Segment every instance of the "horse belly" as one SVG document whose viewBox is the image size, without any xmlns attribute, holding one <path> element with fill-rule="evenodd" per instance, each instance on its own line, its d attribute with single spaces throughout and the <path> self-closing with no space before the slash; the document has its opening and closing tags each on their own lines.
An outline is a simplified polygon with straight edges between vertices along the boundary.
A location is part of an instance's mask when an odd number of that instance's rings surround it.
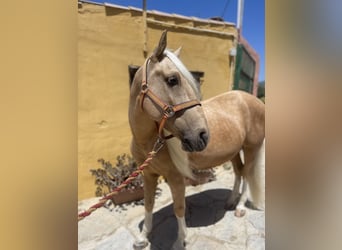
<svg viewBox="0 0 342 250">
<path fill-rule="evenodd" d="M 246 134 L 244 127 L 243 117 L 239 114 L 241 110 L 237 110 L 228 105 L 227 104 L 227 95 L 222 95 L 217 98 L 215 98 L 203 103 L 203 107 L 207 120 L 210 136 L 209 142 L 206 148 L 200 152 L 189 153 L 189 162 L 191 167 L 197 169 L 205 169 L 214 167 L 222 164 L 230 160 L 241 150 Z"/>
<path fill-rule="evenodd" d="M 201 170 L 212 168 L 221 165 L 226 162 L 232 159 L 239 151 L 233 153 L 221 152 L 215 152 L 215 154 L 197 154 L 199 153 L 190 154 L 189 159 L 189 164 L 191 168 Z"/>
</svg>

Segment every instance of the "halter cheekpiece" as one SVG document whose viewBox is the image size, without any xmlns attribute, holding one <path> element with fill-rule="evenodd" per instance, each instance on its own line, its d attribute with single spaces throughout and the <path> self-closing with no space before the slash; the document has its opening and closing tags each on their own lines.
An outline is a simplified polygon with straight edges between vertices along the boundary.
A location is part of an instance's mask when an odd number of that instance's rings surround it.
<svg viewBox="0 0 342 250">
<path fill-rule="evenodd" d="M 148 87 L 147 76 L 147 67 L 150 61 L 150 58 L 147 58 L 142 68 L 143 72 L 141 88 L 140 95 L 140 105 L 143 110 L 143 103 L 146 96 L 159 107 L 162 111 L 162 115 L 163 115 L 161 119 L 157 125 L 158 130 L 159 138 L 164 139 L 168 139 L 173 137 L 173 135 L 172 135 L 165 137 L 163 134 L 163 129 L 165 125 L 166 120 L 174 116 L 177 112 L 194 107 L 198 105 L 201 106 L 201 103 L 196 99 L 187 101 L 179 104 L 173 105 L 167 103 L 162 100 L 156 95 L 152 92 L 152 90 Z"/>
</svg>

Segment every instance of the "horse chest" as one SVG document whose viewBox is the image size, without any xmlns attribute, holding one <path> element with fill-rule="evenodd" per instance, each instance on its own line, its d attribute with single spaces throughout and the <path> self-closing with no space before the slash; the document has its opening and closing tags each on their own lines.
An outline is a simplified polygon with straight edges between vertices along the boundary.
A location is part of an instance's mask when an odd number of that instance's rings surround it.
<svg viewBox="0 0 342 250">
<path fill-rule="evenodd" d="M 234 150 L 236 151 L 228 152 L 223 150 L 221 151 L 217 151 L 210 153 L 199 153 L 189 154 L 189 165 L 191 168 L 200 170 L 212 168 L 220 165 L 230 160 L 235 156 L 238 151 Z"/>
</svg>

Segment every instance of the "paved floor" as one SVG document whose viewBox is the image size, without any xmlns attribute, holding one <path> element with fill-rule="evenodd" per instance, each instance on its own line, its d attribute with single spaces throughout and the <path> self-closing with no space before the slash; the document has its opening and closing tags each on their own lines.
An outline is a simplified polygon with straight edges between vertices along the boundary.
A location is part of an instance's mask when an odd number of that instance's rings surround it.
<svg viewBox="0 0 342 250">
<path fill-rule="evenodd" d="M 224 168 L 220 167 L 215 169 L 215 172 L 217 180 L 201 185 L 194 187 L 187 187 L 187 192 L 186 203 L 187 207 L 186 216 L 186 221 L 188 229 L 187 242 L 186 250 L 208 249 L 253 250 L 265 249 L 265 216 L 264 211 L 260 211 L 249 209 L 244 217 L 238 218 L 234 216 L 234 211 L 228 211 L 223 208 L 226 200 L 230 194 L 233 184 L 233 172 L 231 168 Z M 112 207 L 112 211 L 106 208 L 100 208 L 91 215 L 79 222 L 78 226 L 79 230 L 78 235 L 78 249 L 82 250 L 99 249 L 97 250 L 129 249 L 133 249 L 133 244 L 142 226 L 143 221 L 144 209 L 142 205 L 131 204 L 120 207 Z M 159 189 L 159 194 L 156 200 L 153 218 L 153 230 L 150 236 L 151 249 L 155 250 L 159 249 L 166 250 L 171 249 L 172 244 L 175 242 L 177 234 L 177 224 L 175 216 L 173 214 L 171 194 L 166 183 L 162 183 L 158 185 Z M 86 200 L 80 201 L 78 205 L 79 212 L 84 210 L 98 201 L 98 197 Z"/>
</svg>

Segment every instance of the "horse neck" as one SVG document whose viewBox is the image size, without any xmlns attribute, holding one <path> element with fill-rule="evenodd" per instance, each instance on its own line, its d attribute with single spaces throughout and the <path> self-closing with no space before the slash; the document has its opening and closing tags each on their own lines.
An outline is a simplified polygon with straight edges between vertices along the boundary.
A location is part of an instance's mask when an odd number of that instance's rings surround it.
<svg viewBox="0 0 342 250">
<path fill-rule="evenodd" d="M 133 138 L 137 144 L 142 145 L 147 145 L 150 141 L 155 139 L 158 134 L 155 123 L 142 109 L 140 105 L 140 101 L 141 79 L 141 69 L 136 73 L 136 77 L 135 77 L 131 87 L 131 91 L 129 107 L 129 120 L 133 136 Z"/>
</svg>

